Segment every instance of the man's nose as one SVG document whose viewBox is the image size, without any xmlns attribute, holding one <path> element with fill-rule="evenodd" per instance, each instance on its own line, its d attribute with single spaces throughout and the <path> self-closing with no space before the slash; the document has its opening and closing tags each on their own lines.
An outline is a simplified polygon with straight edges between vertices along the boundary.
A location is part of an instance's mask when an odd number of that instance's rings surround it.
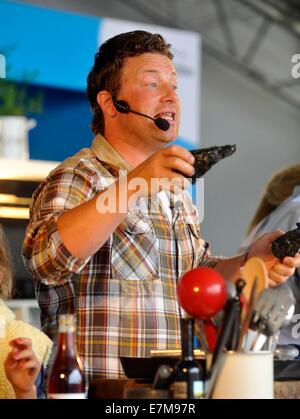
<svg viewBox="0 0 300 419">
<path fill-rule="evenodd" d="M 173 86 L 172 86 L 169 84 L 165 84 L 162 89 L 162 101 L 167 101 L 174 102 L 179 99 L 176 91 Z"/>
</svg>

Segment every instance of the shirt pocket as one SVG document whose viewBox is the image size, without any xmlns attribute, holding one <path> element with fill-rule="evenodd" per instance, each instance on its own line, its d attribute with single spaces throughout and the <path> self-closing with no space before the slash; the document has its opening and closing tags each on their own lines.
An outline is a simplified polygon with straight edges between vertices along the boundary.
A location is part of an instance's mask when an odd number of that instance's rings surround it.
<svg viewBox="0 0 300 419">
<path fill-rule="evenodd" d="M 159 260 L 159 254 L 158 241 L 154 232 L 151 221 L 144 218 L 136 214 L 129 214 L 116 230 L 113 235 L 112 253 L 111 260 L 111 266 L 112 278 L 116 279 L 131 280 L 143 280 L 158 278 Z"/>
</svg>

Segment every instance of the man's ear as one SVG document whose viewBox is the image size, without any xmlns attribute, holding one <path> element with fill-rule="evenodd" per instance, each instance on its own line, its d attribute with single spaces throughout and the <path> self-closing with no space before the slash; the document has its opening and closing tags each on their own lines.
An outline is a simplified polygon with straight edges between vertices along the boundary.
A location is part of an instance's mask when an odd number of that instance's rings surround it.
<svg viewBox="0 0 300 419">
<path fill-rule="evenodd" d="M 103 112 L 105 114 L 110 117 L 114 118 L 117 114 L 117 110 L 116 110 L 112 100 L 112 97 L 110 93 L 106 91 L 100 91 L 97 96 L 97 101 Z"/>
</svg>

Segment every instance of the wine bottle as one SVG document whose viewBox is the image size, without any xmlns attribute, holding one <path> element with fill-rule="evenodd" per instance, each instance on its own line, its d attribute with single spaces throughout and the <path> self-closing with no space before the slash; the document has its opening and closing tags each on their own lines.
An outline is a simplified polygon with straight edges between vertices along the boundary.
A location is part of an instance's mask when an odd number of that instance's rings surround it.
<svg viewBox="0 0 300 419">
<path fill-rule="evenodd" d="M 85 399 L 85 382 L 82 364 L 77 352 L 75 332 L 75 327 L 74 316 L 70 314 L 59 315 L 59 329 L 55 359 L 48 377 L 47 396 L 50 399 Z"/>
<path fill-rule="evenodd" d="M 181 340 L 182 352 L 181 359 L 175 364 L 173 374 L 173 382 L 172 386 L 173 394 L 173 398 L 184 398 L 193 399 L 202 398 L 204 395 L 204 375 L 202 365 L 194 357 L 194 318 L 181 318 Z"/>
</svg>

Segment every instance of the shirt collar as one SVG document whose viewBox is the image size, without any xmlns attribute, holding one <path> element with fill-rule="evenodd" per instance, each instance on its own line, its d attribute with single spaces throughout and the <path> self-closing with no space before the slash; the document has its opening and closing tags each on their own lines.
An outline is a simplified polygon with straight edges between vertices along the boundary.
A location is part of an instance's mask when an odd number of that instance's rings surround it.
<svg viewBox="0 0 300 419">
<path fill-rule="evenodd" d="M 92 150 L 100 161 L 104 162 L 112 166 L 117 167 L 123 170 L 131 171 L 132 169 L 131 165 L 125 160 L 101 134 L 97 134 L 93 140 L 91 147 Z"/>
</svg>

